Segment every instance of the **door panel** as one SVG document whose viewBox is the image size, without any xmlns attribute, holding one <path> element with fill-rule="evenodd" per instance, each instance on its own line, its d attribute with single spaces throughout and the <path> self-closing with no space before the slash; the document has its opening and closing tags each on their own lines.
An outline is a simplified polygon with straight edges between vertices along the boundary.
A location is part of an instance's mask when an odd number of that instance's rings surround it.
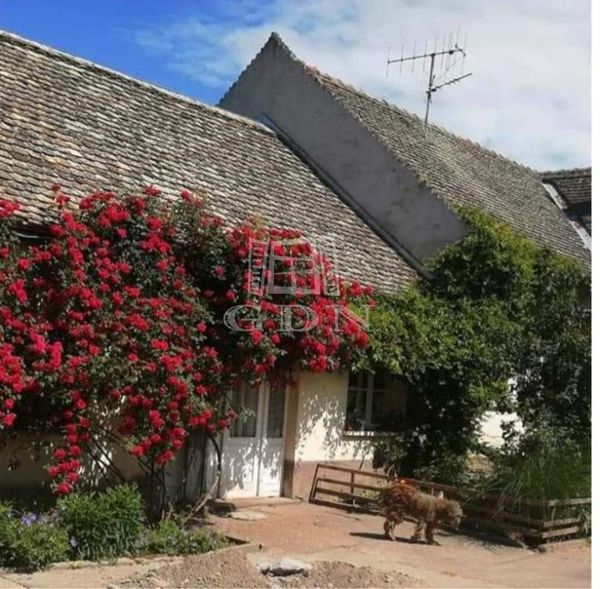
<svg viewBox="0 0 600 589">
<path fill-rule="evenodd" d="M 229 498 L 259 496 L 280 496 L 283 468 L 283 448 L 285 401 L 285 393 L 277 391 L 270 392 L 268 385 L 255 388 L 243 385 L 235 396 L 234 405 L 245 408 L 255 414 L 244 421 L 239 420 L 235 422 L 230 430 L 223 435 L 222 474 L 220 493 L 222 497 Z"/>
<path fill-rule="evenodd" d="M 285 402 L 285 391 L 269 391 L 267 397 L 266 420 L 265 434 L 261 441 L 260 470 L 258 496 L 279 496 L 281 492 L 283 465 L 283 445 Z"/>
<path fill-rule="evenodd" d="M 255 496 L 258 484 L 259 468 L 260 434 L 259 436 L 260 417 L 262 410 L 263 395 L 258 387 L 251 387 L 245 384 L 237 391 L 232 403 L 236 406 L 243 407 L 253 414 L 243 421 L 236 420 L 231 429 L 224 434 L 222 461 L 221 494 L 224 497 L 246 497 Z"/>
</svg>

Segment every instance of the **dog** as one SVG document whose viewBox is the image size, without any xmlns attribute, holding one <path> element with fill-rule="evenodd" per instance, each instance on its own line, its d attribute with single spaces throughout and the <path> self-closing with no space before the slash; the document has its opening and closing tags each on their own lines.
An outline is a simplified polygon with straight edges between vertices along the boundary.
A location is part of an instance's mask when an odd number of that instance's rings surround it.
<svg viewBox="0 0 600 589">
<path fill-rule="evenodd" d="M 409 516 L 417 520 L 417 526 L 412 537 L 412 541 L 421 541 L 424 528 L 426 540 L 430 544 L 437 544 L 434 539 L 434 531 L 440 522 L 445 522 L 455 528 L 459 527 L 463 514 L 462 510 L 458 502 L 426 494 L 402 480 L 394 481 L 392 486 L 382 491 L 379 498 L 379 503 L 383 509 L 385 518 L 384 527 L 384 533 L 391 540 L 395 540 L 394 528 Z"/>
</svg>

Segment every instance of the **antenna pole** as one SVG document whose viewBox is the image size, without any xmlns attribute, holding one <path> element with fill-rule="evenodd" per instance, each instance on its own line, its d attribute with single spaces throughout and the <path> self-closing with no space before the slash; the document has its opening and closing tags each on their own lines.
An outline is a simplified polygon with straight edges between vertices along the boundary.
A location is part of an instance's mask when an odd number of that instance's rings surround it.
<svg viewBox="0 0 600 589">
<path fill-rule="evenodd" d="M 436 53 L 434 51 L 430 56 L 430 69 L 429 74 L 428 87 L 426 93 L 426 111 L 424 121 L 424 130 L 426 133 L 428 121 L 431 101 L 432 99 L 432 91 L 434 79 L 434 70 Z"/>
</svg>

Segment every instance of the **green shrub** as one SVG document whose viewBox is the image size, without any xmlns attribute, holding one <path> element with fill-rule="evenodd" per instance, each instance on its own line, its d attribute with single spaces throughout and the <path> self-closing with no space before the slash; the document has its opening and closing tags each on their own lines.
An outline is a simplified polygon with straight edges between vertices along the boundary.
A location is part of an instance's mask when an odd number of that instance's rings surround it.
<svg viewBox="0 0 600 589">
<path fill-rule="evenodd" d="M 9 566 L 8 561 L 12 540 L 15 534 L 14 528 L 18 525 L 18 520 L 13 512 L 12 505 L 6 502 L 0 502 L 0 566 Z"/>
<path fill-rule="evenodd" d="M 94 560 L 105 558 L 114 558 L 125 555 L 133 554 L 136 550 L 143 527 L 143 503 L 140 493 L 134 486 L 122 485 L 101 493 L 76 493 L 59 501 L 60 523 L 67 531 L 72 544 L 76 558 Z"/>
<path fill-rule="evenodd" d="M 586 497 L 591 497 L 591 452 L 589 448 L 579 448 L 572 446 L 562 447 L 543 447 L 530 452 L 525 455 L 516 454 L 501 459 L 494 474 L 493 489 L 516 498 L 539 499 L 566 499 Z"/>
<path fill-rule="evenodd" d="M 217 534 L 201 528 L 191 529 L 186 529 L 182 517 L 177 514 L 161 521 L 149 531 L 148 539 L 144 546 L 144 550 L 149 554 L 186 555 L 209 552 L 227 545 L 227 541 Z"/>
<path fill-rule="evenodd" d="M 417 468 L 407 459 L 410 451 L 410 442 L 404 434 L 399 434 L 391 436 L 387 436 L 374 442 L 373 467 L 382 468 L 388 474 L 399 478 L 408 477 L 450 485 L 461 486 L 466 484 L 469 476 L 467 460 L 464 455 L 456 454 L 440 449 L 431 455 L 428 463 Z"/>
<path fill-rule="evenodd" d="M 0 566 L 32 571 L 43 568 L 52 563 L 62 561 L 68 558 L 70 549 L 67 533 L 47 516 L 38 516 L 31 514 L 20 517 L 12 508 L 10 504 L 0 502 Z"/>
<path fill-rule="evenodd" d="M 66 531 L 53 523 L 41 521 L 30 525 L 19 525 L 10 548 L 11 557 L 10 566 L 20 569 L 36 570 L 43 568 L 52 563 L 67 560 L 70 553 L 70 548 Z"/>
</svg>

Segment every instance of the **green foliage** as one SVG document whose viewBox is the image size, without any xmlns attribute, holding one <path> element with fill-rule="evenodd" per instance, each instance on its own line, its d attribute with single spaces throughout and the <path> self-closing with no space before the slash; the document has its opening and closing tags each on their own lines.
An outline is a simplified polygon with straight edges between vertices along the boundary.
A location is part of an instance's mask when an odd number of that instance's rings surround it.
<svg viewBox="0 0 600 589">
<path fill-rule="evenodd" d="M 143 503 L 139 491 L 131 485 L 122 485 L 101 493 L 77 493 L 60 500 L 58 504 L 61 525 L 66 529 L 72 542 L 76 557 L 80 559 L 98 560 L 104 558 L 112 558 L 134 553 L 143 529 Z"/>
<path fill-rule="evenodd" d="M 10 503 L 2 501 L 0 504 L 0 566 L 6 566 L 6 562 L 13 528 L 16 524 L 16 520 L 13 516 L 13 511 L 12 506 Z"/>
<path fill-rule="evenodd" d="M 204 553 L 226 547 L 229 543 L 226 538 L 212 530 L 201 527 L 188 528 L 185 514 L 176 514 L 163 518 L 158 524 L 145 528 L 142 513 L 142 501 L 139 493 L 133 486 L 123 485 L 102 493 L 75 493 L 58 501 L 58 509 L 41 515 L 31 513 L 21 514 L 9 502 L 0 502 L 0 566 L 31 571 L 41 569 L 51 563 L 72 559 L 98 560 L 142 553 L 151 554 L 183 555 Z"/>
<path fill-rule="evenodd" d="M 589 292 L 589 279 L 578 264 L 540 247 L 515 233 L 505 225 L 477 211 L 462 211 L 471 227 L 471 233 L 461 242 L 447 248 L 430 266 L 427 279 L 397 295 L 381 297 L 370 318 L 369 353 L 356 361 L 357 369 L 384 368 L 404 378 L 412 391 L 402 432 L 398 438 L 378 443 L 378 454 L 388 471 L 407 476 L 421 474 L 453 482 L 461 480 L 465 455 L 477 449 L 478 424 L 484 412 L 492 409 L 515 410 L 525 425 L 529 445 L 540 444 L 543 432 L 585 446 L 590 434 L 591 365 L 590 326 L 582 295 Z"/>
<path fill-rule="evenodd" d="M 498 461 L 491 481 L 491 490 L 497 490 L 516 498 L 549 499 L 587 498 L 591 496 L 591 448 L 579 448 L 575 446 L 551 447 L 546 446 L 525 455 L 521 454 L 509 455 Z"/>
<path fill-rule="evenodd" d="M 66 531 L 61 528 L 47 516 L 38 517 L 32 514 L 21 517 L 13 511 L 11 505 L 6 503 L 0 503 L 0 566 L 30 571 L 43 568 L 51 563 L 64 560 L 68 557 L 70 548 Z"/>
<path fill-rule="evenodd" d="M 227 545 L 227 541 L 219 535 L 201 528 L 189 529 L 185 527 L 184 519 L 181 515 L 175 514 L 160 521 L 156 526 L 149 530 L 147 541 L 144 545 L 144 551 L 149 554 L 183 555 L 203 553 L 222 548 Z"/>
</svg>

